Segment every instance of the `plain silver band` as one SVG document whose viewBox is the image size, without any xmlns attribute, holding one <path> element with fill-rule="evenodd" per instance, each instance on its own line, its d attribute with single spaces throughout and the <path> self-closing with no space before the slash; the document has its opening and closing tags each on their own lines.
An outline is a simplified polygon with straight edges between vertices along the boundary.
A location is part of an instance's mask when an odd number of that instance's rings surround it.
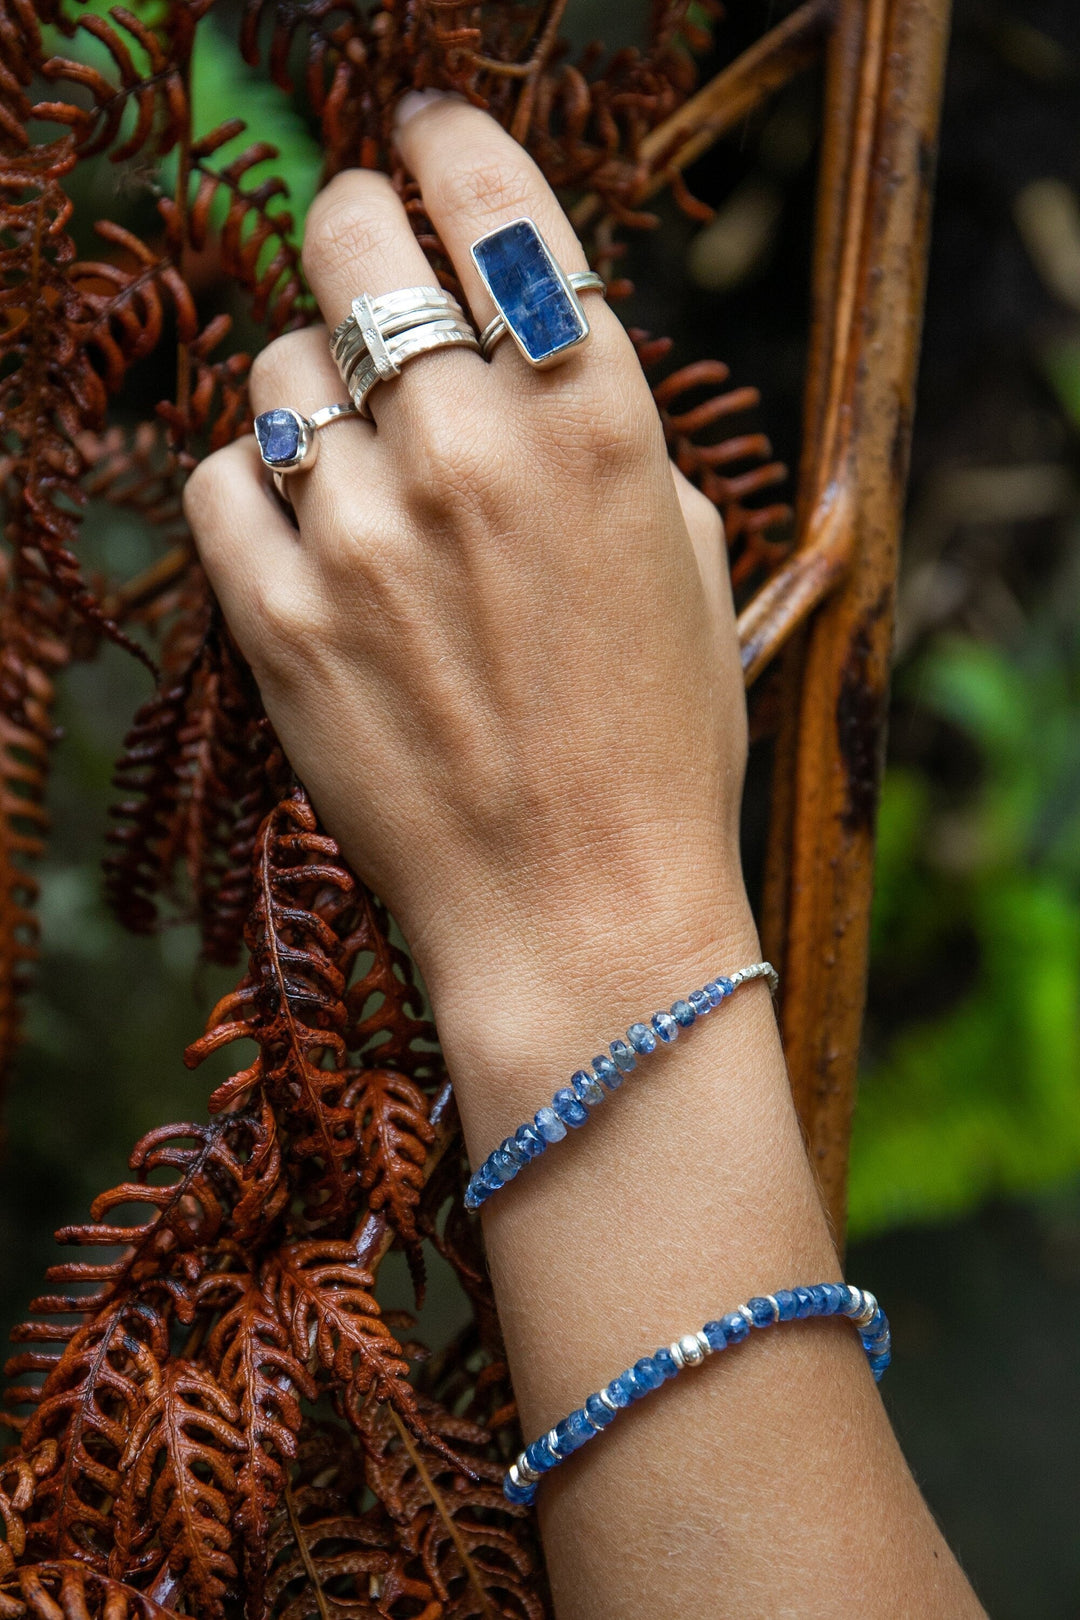
<svg viewBox="0 0 1080 1620">
<path fill-rule="evenodd" d="M 480 337 L 480 351 L 485 359 L 489 358 L 492 351 L 501 339 L 508 334 L 508 327 L 504 316 L 500 313 L 494 316 L 484 329 Z M 602 277 L 595 272 L 579 272 L 570 272 L 566 279 L 577 293 L 596 291 L 606 295 L 606 285 Z"/>
<path fill-rule="evenodd" d="M 344 416 L 358 415 L 356 406 L 350 401 L 336 403 L 323 407 L 306 418 L 308 425 L 313 431 L 317 431 L 332 422 Z"/>
</svg>

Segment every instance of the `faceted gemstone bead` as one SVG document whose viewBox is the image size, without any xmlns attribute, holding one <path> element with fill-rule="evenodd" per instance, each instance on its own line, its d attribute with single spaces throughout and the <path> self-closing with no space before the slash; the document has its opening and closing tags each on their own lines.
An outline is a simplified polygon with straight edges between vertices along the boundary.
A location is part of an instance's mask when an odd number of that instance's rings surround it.
<svg viewBox="0 0 1080 1620">
<path fill-rule="evenodd" d="M 627 1029 L 627 1038 L 634 1051 L 640 1054 L 646 1054 L 655 1050 L 657 1042 L 655 1034 L 645 1025 L 641 1023 L 634 1023 Z"/>
<path fill-rule="evenodd" d="M 704 1016 L 712 1010 L 712 1003 L 705 989 L 692 991 L 688 999 L 698 1016 Z"/>
<path fill-rule="evenodd" d="M 622 1407 L 629 1405 L 638 1396 L 632 1371 L 628 1370 L 611 1381 L 607 1388 L 609 1396 L 617 1406 Z"/>
<path fill-rule="evenodd" d="M 825 1315 L 827 1296 L 823 1285 L 812 1285 L 807 1291 L 810 1297 L 814 1315 Z"/>
<path fill-rule="evenodd" d="M 593 1059 L 592 1066 L 594 1073 L 608 1090 L 617 1089 L 623 1082 L 623 1075 L 610 1056 L 601 1053 Z"/>
<path fill-rule="evenodd" d="M 619 1038 L 610 1043 L 609 1049 L 613 1060 L 619 1070 L 625 1074 L 635 1070 L 637 1061 L 633 1049 L 624 1041 Z"/>
<path fill-rule="evenodd" d="M 680 1027 L 688 1027 L 696 1021 L 697 1013 L 689 1001 L 680 999 L 672 1005 L 671 1014 Z"/>
<path fill-rule="evenodd" d="M 797 1313 L 797 1300 L 795 1295 L 792 1291 L 783 1289 L 775 1292 L 774 1296 L 777 1302 L 779 1313 L 779 1321 L 784 1322 L 794 1319 Z"/>
<path fill-rule="evenodd" d="M 275 466 L 286 465 L 295 459 L 300 446 L 301 426 L 298 414 L 286 407 L 259 414 L 254 420 L 254 431 L 263 459 L 269 464 Z"/>
<path fill-rule="evenodd" d="M 663 1372 L 656 1365 L 652 1358 L 646 1357 L 636 1362 L 633 1370 L 636 1382 L 643 1390 L 648 1391 L 658 1388 L 663 1381 Z"/>
<path fill-rule="evenodd" d="M 508 1475 L 504 1478 L 503 1489 L 504 1496 L 512 1503 L 519 1505 L 528 1505 L 535 1501 L 537 1494 L 537 1484 L 516 1484 Z"/>
<path fill-rule="evenodd" d="M 546 1472 L 558 1465 L 558 1459 L 549 1447 L 546 1436 L 532 1442 L 525 1450 L 525 1460 L 532 1469 L 537 1472 Z"/>
<path fill-rule="evenodd" d="M 734 985 L 732 979 L 725 977 L 720 977 L 715 981 L 722 991 L 725 997 L 733 994 Z"/>
<path fill-rule="evenodd" d="M 843 1314 L 851 1316 L 858 1315 L 863 1308 L 863 1298 L 861 1290 L 851 1285 L 845 1285 L 847 1300 L 842 1308 Z"/>
<path fill-rule="evenodd" d="M 572 1128 L 580 1128 L 588 1118 L 588 1110 L 578 1099 L 570 1088 L 564 1087 L 556 1092 L 552 1100 L 552 1107 L 559 1118 Z"/>
<path fill-rule="evenodd" d="M 837 1284 L 824 1284 L 822 1289 L 826 1297 L 826 1314 L 834 1314 L 841 1310 L 846 1298 L 846 1288 Z"/>
<path fill-rule="evenodd" d="M 657 1350 L 652 1359 L 654 1363 L 659 1369 L 666 1380 L 675 1377 L 680 1370 L 670 1350 L 666 1347 Z"/>
<path fill-rule="evenodd" d="M 589 1070 L 578 1070 L 572 1075 L 570 1084 L 574 1094 L 580 1102 L 589 1106 L 596 1106 L 604 1100 L 605 1093 L 594 1075 Z"/>
<path fill-rule="evenodd" d="M 489 1157 L 488 1163 L 492 1168 L 493 1172 L 501 1178 L 503 1184 L 513 1179 L 520 1167 L 511 1156 L 500 1149 L 496 1149 Z"/>
<path fill-rule="evenodd" d="M 500 1145 L 500 1151 L 508 1156 L 519 1168 L 528 1162 L 528 1156 L 522 1149 L 515 1136 L 505 1138 Z"/>
<path fill-rule="evenodd" d="M 526 1122 L 519 1126 L 515 1134 L 515 1140 L 528 1159 L 533 1159 L 541 1155 L 546 1149 L 546 1143 L 533 1124 Z"/>
<path fill-rule="evenodd" d="M 576 1410 L 569 1415 L 566 1421 L 571 1434 L 578 1446 L 583 1445 L 595 1435 L 596 1429 L 590 1421 L 584 1408 Z"/>
<path fill-rule="evenodd" d="M 725 994 L 720 985 L 719 981 L 714 980 L 709 982 L 704 986 L 704 990 L 709 999 L 712 1006 L 716 1008 L 725 998 Z"/>
<path fill-rule="evenodd" d="M 581 340 L 589 329 L 575 300 L 568 295 L 544 242 L 532 221 L 520 219 L 501 228 L 472 245 L 472 256 L 493 298 L 532 363 L 543 363 Z"/>
<path fill-rule="evenodd" d="M 651 1018 L 651 1025 L 660 1040 L 668 1044 L 673 1042 L 678 1038 L 679 1025 L 669 1012 L 659 1011 Z"/>
<path fill-rule="evenodd" d="M 557 1142 L 567 1135 L 567 1126 L 551 1106 L 545 1106 L 538 1110 L 534 1118 L 535 1128 L 543 1140 L 547 1143 Z"/>
<path fill-rule="evenodd" d="M 466 1208 L 472 1210 L 479 1208 L 485 1200 L 485 1194 L 481 1189 L 480 1185 L 473 1177 L 468 1184 L 463 1200 Z"/>
<path fill-rule="evenodd" d="M 565 1418 L 555 1426 L 553 1448 L 560 1458 L 567 1458 L 577 1447 L 569 1425 L 569 1420 Z"/>
<path fill-rule="evenodd" d="M 702 1330 L 711 1348 L 715 1351 L 722 1350 L 728 1342 L 726 1333 L 720 1321 L 710 1321 L 705 1324 Z"/>
<path fill-rule="evenodd" d="M 750 1332 L 750 1328 L 744 1316 L 738 1310 L 726 1314 L 721 1318 L 720 1324 L 728 1343 L 737 1343 L 745 1339 Z"/>
<path fill-rule="evenodd" d="M 756 1327 L 765 1327 L 773 1324 L 776 1319 L 772 1303 L 769 1299 L 762 1297 L 755 1297 L 747 1302 Z"/>
<path fill-rule="evenodd" d="M 797 1302 L 796 1315 L 801 1319 L 813 1316 L 813 1304 L 808 1287 L 799 1287 L 794 1290 Z"/>
<path fill-rule="evenodd" d="M 616 1414 L 608 1407 L 598 1394 L 590 1394 L 585 1403 L 585 1410 L 594 1423 L 602 1428 L 613 1422 Z"/>
</svg>

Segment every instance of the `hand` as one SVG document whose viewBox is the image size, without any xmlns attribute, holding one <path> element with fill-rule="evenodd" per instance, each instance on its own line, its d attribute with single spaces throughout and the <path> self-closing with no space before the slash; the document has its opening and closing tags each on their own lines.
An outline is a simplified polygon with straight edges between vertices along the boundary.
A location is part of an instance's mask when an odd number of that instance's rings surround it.
<svg viewBox="0 0 1080 1620">
<path fill-rule="evenodd" d="M 439 1005 L 481 982 L 526 999 L 539 976 L 566 983 L 595 974 L 602 958 L 627 974 L 634 939 L 662 942 L 663 984 L 677 988 L 692 959 L 713 971 L 756 948 L 740 879 L 737 824 L 746 746 L 745 706 L 721 525 L 716 510 L 671 467 L 648 386 L 621 323 L 599 296 L 586 294 L 590 341 L 555 370 L 534 373 L 507 339 L 487 364 L 476 353 L 444 350 L 422 356 L 372 393 L 373 424 L 351 418 L 324 430 L 316 466 L 289 479 L 299 533 L 274 499 L 250 437 L 208 457 L 187 485 L 186 508 L 208 573 L 292 763 L 349 859 L 397 915 Z M 425 105 L 400 129 L 400 144 L 480 330 L 494 311 L 469 255 L 469 244 L 501 223 L 531 215 L 567 272 L 586 267 L 579 243 L 545 180 L 524 153 L 488 116 L 451 97 Z M 353 296 L 435 281 L 392 186 L 377 173 L 350 171 L 337 176 L 313 203 L 304 240 L 304 267 L 330 327 L 347 315 Z M 255 411 L 286 404 L 306 413 L 345 395 L 320 327 L 282 336 L 256 358 L 250 383 Z"/>
</svg>

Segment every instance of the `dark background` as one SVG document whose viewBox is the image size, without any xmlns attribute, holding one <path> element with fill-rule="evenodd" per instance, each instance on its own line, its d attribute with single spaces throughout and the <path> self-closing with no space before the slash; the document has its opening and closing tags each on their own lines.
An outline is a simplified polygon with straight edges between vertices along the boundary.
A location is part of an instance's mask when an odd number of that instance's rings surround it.
<svg viewBox="0 0 1080 1620">
<path fill-rule="evenodd" d="M 995 6 L 960 0 L 949 66 L 900 608 L 894 709 L 883 811 L 875 949 L 853 1177 L 852 1278 L 876 1290 L 893 1317 L 898 1354 L 884 1391 L 917 1477 L 995 1620 L 1060 1620 L 1080 1614 L 1080 1406 L 1074 1390 L 1080 1326 L 1080 805 L 1077 438 L 1080 421 L 1080 16 L 1067 0 Z M 125 938 L 102 910 L 98 870 L 112 762 L 145 678 L 124 656 L 112 651 L 65 677 L 54 797 L 55 833 L 43 884 L 44 956 L 23 1059 L 9 1100 L 0 1203 L 0 1328 L 18 1318 L 54 1253 L 49 1231 L 82 1216 L 94 1192 L 121 1179 L 129 1144 L 160 1121 L 203 1117 L 210 1076 L 186 1072 L 179 1056 L 230 977 L 196 968 L 191 934 L 179 927 L 148 943 Z M 718 210 L 706 227 L 665 210 L 663 229 L 636 243 L 628 266 L 638 288 L 627 319 L 676 338 L 676 362 L 717 354 L 764 393 L 758 419 L 790 465 L 797 459 L 820 84 L 809 74 L 690 172 L 690 189 Z M 131 571 L 153 543 L 136 528 L 92 512 L 87 541 L 119 572 Z M 718 38 L 718 66 L 782 13 L 755 0 L 734 0 Z M 630 38 L 633 17 L 624 0 L 570 5 L 577 37 Z M 437 1277 L 424 1329 L 441 1336 L 461 1306 Z M 748 851 L 761 847 L 760 765 L 748 801 Z"/>
</svg>

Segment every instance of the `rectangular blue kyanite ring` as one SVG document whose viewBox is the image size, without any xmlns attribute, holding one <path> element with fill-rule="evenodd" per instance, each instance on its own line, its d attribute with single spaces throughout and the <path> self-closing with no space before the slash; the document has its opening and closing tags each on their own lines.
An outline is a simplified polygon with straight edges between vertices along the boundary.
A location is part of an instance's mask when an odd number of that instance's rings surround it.
<svg viewBox="0 0 1080 1620">
<path fill-rule="evenodd" d="M 585 339 L 590 329 L 578 297 L 551 254 L 535 224 L 530 219 L 519 219 L 474 242 L 471 252 L 478 269 L 512 336 L 529 362 L 540 367 L 552 363 Z"/>
</svg>

